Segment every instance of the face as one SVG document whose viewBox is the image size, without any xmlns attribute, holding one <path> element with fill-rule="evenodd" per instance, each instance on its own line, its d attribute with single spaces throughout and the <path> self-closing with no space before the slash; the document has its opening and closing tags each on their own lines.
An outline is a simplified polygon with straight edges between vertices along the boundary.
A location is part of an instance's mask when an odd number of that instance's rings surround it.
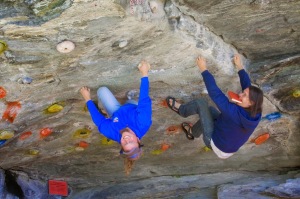
<svg viewBox="0 0 300 199">
<path fill-rule="evenodd" d="M 239 94 L 240 99 L 242 102 L 243 103 L 238 103 L 236 104 L 242 107 L 247 108 L 248 108 L 252 105 L 249 97 L 249 88 L 246 88 L 244 91 Z"/>
<path fill-rule="evenodd" d="M 139 140 L 135 134 L 132 130 L 128 129 L 129 130 L 122 133 L 121 142 L 122 149 L 126 152 L 127 152 L 133 149 L 134 148 L 139 147 Z"/>
</svg>

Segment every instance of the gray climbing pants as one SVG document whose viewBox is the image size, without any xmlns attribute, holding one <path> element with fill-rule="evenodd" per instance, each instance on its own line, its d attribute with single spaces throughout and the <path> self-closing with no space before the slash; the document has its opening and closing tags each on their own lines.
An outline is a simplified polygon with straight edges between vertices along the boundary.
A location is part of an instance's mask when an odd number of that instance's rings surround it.
<svg viewBox="0 0 300 199">
<path fill-rule="evenodd" d="M 186 104 L 182 104 L 179 109 L 179 114 L 183 117 L 187 117 L 191 115 L 198 114 L 200 119 L 194 124 L 191 130 L 194 137 L 199 137 L 203 132 L 203 140 L 206 146 L 210 148 L 211 148 L 210 142 L 214 128 L 214 122 L 220 114 L 220 112 L 215 108 L 211 106 L 208 106 L 208 102 L 204 99 L 200 98 L 201 99 L 194 100 Z"/>
</svg>

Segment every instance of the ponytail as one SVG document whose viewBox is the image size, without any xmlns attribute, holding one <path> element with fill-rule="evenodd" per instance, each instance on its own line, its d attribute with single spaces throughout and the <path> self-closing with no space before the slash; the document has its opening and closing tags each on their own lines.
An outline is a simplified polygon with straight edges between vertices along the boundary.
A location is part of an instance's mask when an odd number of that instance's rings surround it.
<svg viewBox="0 0 300 199">
<path fill-rule="evenodd" d="M 136 160 L 132 160 L 128 158 L 124 158 L 124 166 L 125 174 L 128 176 L 130 173 L 133 167 L 134 161 Z"/>
</svg>

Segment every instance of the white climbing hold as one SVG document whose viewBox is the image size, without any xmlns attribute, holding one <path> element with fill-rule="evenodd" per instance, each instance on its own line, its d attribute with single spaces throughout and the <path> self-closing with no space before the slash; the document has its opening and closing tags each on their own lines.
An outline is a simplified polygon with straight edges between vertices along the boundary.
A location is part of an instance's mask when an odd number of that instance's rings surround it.
<svg viewBox="0 0 300 199">
<path fill-rule="evenodd" d="M 64 41 L 60 43 L 59 43 L 56 48 L 57 50 L 58 51 L 62 53 L 68 53 L 74 50 L 75 46 L 75 44 L 73 42 L 69 41 Z"/>
</svg>

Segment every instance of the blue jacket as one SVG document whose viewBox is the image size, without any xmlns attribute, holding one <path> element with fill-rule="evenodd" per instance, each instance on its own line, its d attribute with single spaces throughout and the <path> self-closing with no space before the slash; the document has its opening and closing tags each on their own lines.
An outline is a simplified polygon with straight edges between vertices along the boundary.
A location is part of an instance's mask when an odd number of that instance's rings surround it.
<svg viewBox="0 0 300 199">
<path fill-rule="evenodd" d="M 231 102 L 217 86 L 214 78 L 210 72 L 207 70 L 202 73 L 208 93 L 210 97 L 217 106 L 221 113 L 218 118 L 214 122 L 214 130 L 212 135 L 212 139 L 216 147 L 222 151 L 226 153 L 233 153 L 237 151 L 249 138 L 257 126 L 259 122 L 261 117 L 261 113 L 257 114 L 255 117 L 251 117 L 249 113 L 243 108 Z M 240 80 L 240 83 L 243 90 L 247 88 L 251 85 L 250 79 L 248 75 L 243 69 L 238 72 Z"/>
<path fill-rule="evenodd" d="M 98 110 L 96 106 L 92 100 L 89 100 L 86 104 L 91 116 L 93 121 L 98 128 L 99 131 L 106 137 L 119 143 L 120 143 L 121 137 L 120 130 L 125 129 L 123 128 L 129 127 L 136 135 L 140 140 L 144 136 L 149 129 L 152 123 L 152 113 L 151 100 L 149 96 L 149 82 L 148 77 L 141 78 L 140 93 L 138 105 L 130 104 L 125 104 L 121 106 L 118 110 L 114 112 L 111 118 L 105 118 Z"/>
</svg>

